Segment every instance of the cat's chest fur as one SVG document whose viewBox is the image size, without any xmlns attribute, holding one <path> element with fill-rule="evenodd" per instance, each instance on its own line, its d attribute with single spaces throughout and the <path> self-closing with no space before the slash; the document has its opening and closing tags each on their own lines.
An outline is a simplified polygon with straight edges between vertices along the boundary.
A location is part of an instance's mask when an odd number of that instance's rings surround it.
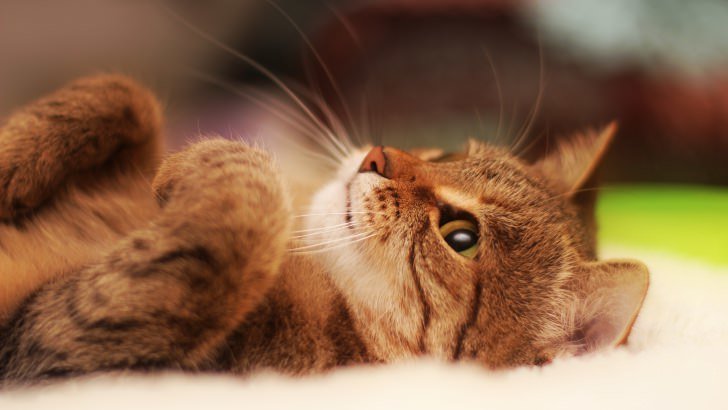
<svg viewBox="0 0 728 410">
<path fill-rule="evenodd" d="M 149 182 L 140 176 L 136 178 L 96 177 L 103 183 L 101 188 L 89 189 L 78 186 L 66 187 L 67 193 L 59 200 L 54 201 L 27 219 L 22 219 L 13 224 L 0 224 L 0 322 L 6 320 L 22 299 L 44 282 L 78 271 L 83 266 L 96 262 L 111 246 L 130 232 L 147 223 L 159 209 L 153 198 Z"/>
<path fill-rule="evenodd" d="M 215 369 L 225 368 L 238 373 L 246 373 L 252 370 L 264 368 L 274 368 L 289 373 L 298 374 L 319 371 L 342 365 L 377 361 L 361 330 L 362 326 L 353 315 L 352 310 L 323 267 L 314 258 L 306 256 L 290 256 L 283 262 L 278 279 L 258 307 L 249 313 L 241 324 L 220 346 L 212 364 Z"/>
</svg>

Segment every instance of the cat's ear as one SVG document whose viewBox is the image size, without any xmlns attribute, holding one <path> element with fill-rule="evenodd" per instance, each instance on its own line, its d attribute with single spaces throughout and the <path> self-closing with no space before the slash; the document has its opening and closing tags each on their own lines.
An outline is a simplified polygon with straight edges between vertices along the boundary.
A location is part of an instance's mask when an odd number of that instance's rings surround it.
<svg viewBox="0 0 728 410">
<path fill-rule="evenodd" d="M 559 143 L 552 151 L 534 164 L 543 174 L 561 186 L 564 191 L 572 196 L 587 182 L 598 166 L 617 130 L 617 123 L 613 121 L 606 126 L 599 130 L 588 130 L 563 139 Z"/>
<path fill-rule="evenodd" d="M 587 263 L 574 271 L 568 286 L 576 295 L 575 303 L 572 307 L 573 327 L 570 331 L 570 342 L 578 346 L 580 352 L 597 350 L 604 347 L 617 346 L 625 343 L 644 301 L 649 284 L 649 273 L 647 267 L 640 262 L 629 260 L 612 260 Z"/>
</svg>

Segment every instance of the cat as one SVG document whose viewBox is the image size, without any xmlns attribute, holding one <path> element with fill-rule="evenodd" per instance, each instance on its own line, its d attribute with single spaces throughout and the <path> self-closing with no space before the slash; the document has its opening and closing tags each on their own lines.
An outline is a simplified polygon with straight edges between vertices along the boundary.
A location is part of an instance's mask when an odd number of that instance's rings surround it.
<svg viewBox="0 0 728 410">
<path fill-rule="evenodd" d="M 445 154 L 433 149 L 406 152 L 388 146 L 363 147 L 342 160 L 338 172 L 314 196 L 302 232 L 295 232 L 290 190 L 271 155 L 246 143 L 214 138 L 200 141 L 161 160 L 162 111 L 152 93 L 133 80 L 119 75 L 102 75 L 80 79 L 14 113 L 0 131 L 0 259 L 3 325 L 0 331 L 0 379 L 8 386 L 101 372 L 166 369 L 244 374 L 266 367 L 296 376 L 359 363 L 386 363 L 426 355 L 448 360 L 472 360 L 494 369 L 524 365 L 542 365 L 559 357 L 624 344 L 645 296 L 650 276 L 644 264 L 629 260 L 596 261 L 593 216 L 576 200 L 614 134 L 615 126 L 577 134 L 534 163 L 525 163 L 502 148 L 471 140 L 465 152 Z M 322 246 L 323 252 L 305 251 Z"/>
</svg>

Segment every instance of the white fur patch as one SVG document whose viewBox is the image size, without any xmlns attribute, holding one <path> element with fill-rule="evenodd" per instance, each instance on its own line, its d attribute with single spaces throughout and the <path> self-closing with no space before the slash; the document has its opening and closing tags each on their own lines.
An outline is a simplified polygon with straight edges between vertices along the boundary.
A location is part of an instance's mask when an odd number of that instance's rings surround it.
<svg viewBox="0 0 728 410">
<path fill-rule="evenodd" d="M 308 229 L 318 229 L 319 234 L 307 237 L 309 249 L 316 250 L 331 247 L 335 250 L 320 252 L 320 260 L 324 261 L 334 281 L 350 303 L 359 305 L 354 311 L 368 310 L 374 323 L 367 323 L 370 328 L 375 329 L 379 326 L 399 329 L 399 339 L 410 341 L 415 339 L 419 330 L 421 317 L 417 303 L 409 304 L 411 311 L 403 310 L 401 303 L 403 290 L 410 278 L 406 258 L 401 257 L 402 250 L 398 249 L 394 257 L 381 245 L 371 246 L 367 242 L 381 225 L 368 222 L 363 202 L 365 195 L 370 195 L 372 190 L 382 185 L 385 179 L 373 173 L 357 173 L 358 168 L 368 150 L 360 150 L 344 160 L 335 178 L 315 194 L 305 224 Z M 405 348 L 406 342 L 401 346 L 402 352 L 389 350 L 385 352 L 377 350 L 377 342 L 373 341 L 374 346 L 369 345 L 379 357 L 409 354 L 409 350 Z M 351 228 L 340 226 L 347 223 L 347 211 L 353 224 Z M 375 331 L 370 337 L 383 337 L 381 332 Z M 329 231 L 321 230 L 327 227 L 339 227 Z M 382 339 L 381 344 L 392 345 L 391 341 L 386 342 Z M 363 247 L 368 247 L 367 252 L 362 251 Z M 354 320 L 364 320 L 356 316 Z"/>
</svg>

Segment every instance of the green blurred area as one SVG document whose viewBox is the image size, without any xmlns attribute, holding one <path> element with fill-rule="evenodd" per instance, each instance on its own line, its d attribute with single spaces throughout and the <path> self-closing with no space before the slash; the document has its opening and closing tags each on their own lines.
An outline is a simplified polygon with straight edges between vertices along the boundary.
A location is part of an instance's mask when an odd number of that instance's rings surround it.
<svg viewBox="0 0 728 410">
<path fill-rule="evenodd" d="M 600 232 L 599 237 L 601 244 L 616 244 L 672 253 L 676 255 L 702 260 L 715 264 L 728 265 L 728 189 L 720 188 L 689 186 L 626 186 L 606 187 L 601 191 L 597 211 Z"/>
</svg>

